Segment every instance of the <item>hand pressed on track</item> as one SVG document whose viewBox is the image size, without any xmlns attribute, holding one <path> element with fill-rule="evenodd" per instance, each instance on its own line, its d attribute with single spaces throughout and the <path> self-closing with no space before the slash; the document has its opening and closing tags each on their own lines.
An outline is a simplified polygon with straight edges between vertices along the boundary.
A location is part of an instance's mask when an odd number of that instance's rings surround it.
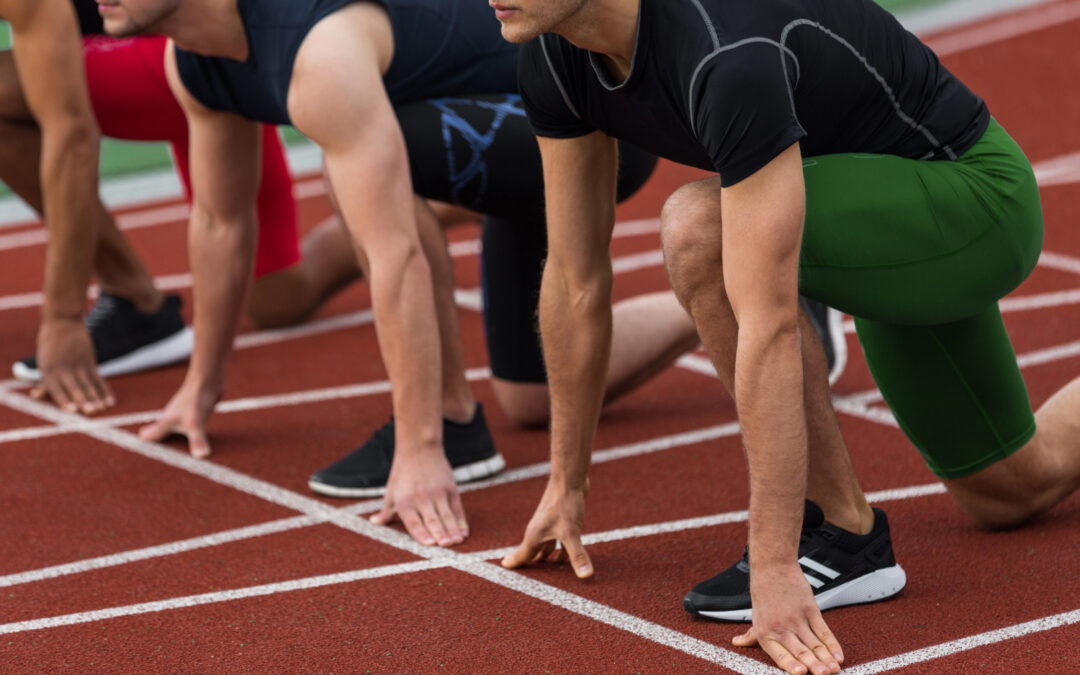
<svg viewBox="0 0 1080 675">
<path fill-rule="evenodd" d="M 158 420 L 140 429 L 139 434 L 140 438 L 151 441 L 159 441 L 172 434 L 184 435 L 187 439 L 190 453 L 195 458 L 207 458 L 212 452 L 205 430 L 208 419 L 221 396 L 221 387 L 207 387 L 185 381 L 167 405 Z"/>
<path fill-rule="evenodd" d="M 741 647 L 761 646 L 777 665 L 792 675 L 826 675 L 839 672 L 844 656 L 838 641 L 825 623 L 816 604 L 810 587 L 797 564 L 774 568 L 752 566 L 751 587 L 753 624 L 749 630 L 733 639 L 733 645 Z"/>
<path fill-rule="evenodd" d="M 469 535 L 468 524 L 451 468 L 441 448 L 437 451 L 420 455 L 396 452 L 387 485 L 383 508 L 369 519 L 382 526 L 392 522 L 395 516 L 399 517 L 409 534 L 421 544 L 447 547 L 462 543 Z"/>
<path fill-rule="evenodd" d="M 104 411 L 115 404 L 115 399 L 108 386 L 98 374 L 92 344 L 86 328 L 81 319 L 49 319 L 43 321 L 38 332 L 37 345 L 38 366 L 41 373 L 41 382 L 31 390 L 30 395 L 36 399 L 50 398 L 63 410 L 74 413 L 92 414 Z"/>
<path fill-rule="evenodd" d="M 590 559 L 581 541 L 581 534 L 584 517 L 584 505 L 588 486 L 568 489 L 556 486 L 550 482 L 527 528 L 523 541 L 516 550 L 502 560 L 503 567 L 511 569 L 533 562 L 561 563 L 568 560 L 578 578 L 592 577 L 594 570 Z"/>
</svg>

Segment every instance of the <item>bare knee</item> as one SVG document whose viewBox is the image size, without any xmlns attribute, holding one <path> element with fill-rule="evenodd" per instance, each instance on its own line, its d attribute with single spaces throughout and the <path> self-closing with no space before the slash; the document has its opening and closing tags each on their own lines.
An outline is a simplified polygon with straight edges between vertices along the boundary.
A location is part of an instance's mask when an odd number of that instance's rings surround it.
<svg viewBox="0 0 1080 675">
<path fill-rule="evenodd" d="M 1013 454 L 969 476 L 944 481 L 947 489 L 963 510 L 967 512 L 979 526 L 991 529 L 1009 529 L 1023 525 L 1051 508 L 1071 492 L 1074 486 L 1068 485 L 1056 468 L 1048 463 L 1036 439 Z"/>
<path fill-rule="evenodd" d="M 302 265 L 298 264 L 288 268 L 263 276 L 255 280 L 247 304 L 247 315 L 258 329 L 272 329 L 290 326 L 303 322 L 317 307 L 319 303 L 314 299 Z"/>
<path fill-rule="evenodd" d="M 661 238 L 666 269 L 674 291 L 684 306 L 688 305 L 689 299 L 705 285 L 712 286 L 722 283 L 722 232 L 720 216 L 719 184 L 712 178 L 682 186 L 674 192 L 665 203 L 661 215 Z"/>
<path fill-rule="evenodd" d="M 493 391 L 503 413 L 516 425 L 527 428 L 541 427 L 546 425 L 550 418 L 550 405 L 548 387 L 543 383 L 524 383 L 492 378 Z"/>
</svg>

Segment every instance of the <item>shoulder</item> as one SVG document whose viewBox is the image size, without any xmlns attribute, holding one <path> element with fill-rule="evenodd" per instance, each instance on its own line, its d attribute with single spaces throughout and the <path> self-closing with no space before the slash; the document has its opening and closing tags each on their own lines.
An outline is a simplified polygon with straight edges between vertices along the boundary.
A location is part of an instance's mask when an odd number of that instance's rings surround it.
<svg viewBox="0 0 1080 675">
<path fill-rule="evenodd" d="M 581 136 L 595 129 L 585 121 L 582 114 L 587 108 L 587 85 L 581 70 L 583 63 L 587 63 L 586 53 L 570 44 L 561 37 L 548 34 L 536 38 L 523 46 L 518 63 L 518 83 L 524 105 L 534 132 L 541 136 L 564 137 Z"/>
</svg>

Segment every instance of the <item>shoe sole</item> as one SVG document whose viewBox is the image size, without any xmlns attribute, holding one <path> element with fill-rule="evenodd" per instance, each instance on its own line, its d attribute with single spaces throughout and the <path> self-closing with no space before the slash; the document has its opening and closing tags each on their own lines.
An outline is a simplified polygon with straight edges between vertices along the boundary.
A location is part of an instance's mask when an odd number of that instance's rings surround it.
<svg viewBox="0 0 1080 675">
<path fill-rule="evenodd" d="M 130 374 L 168 365 L 188 359 L 192 352 L 194 344 L 193 332 L 189 326 L 155 343 L 147 345 L 125 355 L 99 365 L 98 370 L 100 376 L 106 378 Z M 40 369 L 31 368 L 20 362 L 16 362 L 12 368 L 13 376 L 19 380 L 36 383 L 42 379 Z"/>
<path fill-rule="evenodd" d="M 827 321 L 827 329 L 832 343 L 834 356 L 834 363 L 828 378 L 830 386 L 834 385 L 840 378 L 846 366 L 848 355 L 846 336 L 844 329 L 844 314 L 828 306 L 826 315 Z"/>
<path fill-rule="evenodd" d="M 878 570 L 816 595 L 815 600 L 821 611 L 847 606 L 877 602 L 893 597 L 902 591 L 906 584 L 906 574 L 899 564 L 891 567 Z M 737 622 L 748 622 L 752 620 L 752 609 L 745 609 L 722 611 L 693 611 L 697 615 L 722 621 Z"/>
<path fill-rule="evenodd" d="M 456 483 L 464 483 L 485 478 L 501 472 L 505 467 L 505 459 L 498 452 L 491 457 L 452 469 Z M 365 488 L 348 488 L 331 485 L 311 479 L 307 485 L 312 491 L 325 496 L 340 498 L 357 498 L 380 497 L 385 495 L 385 485 Z"/>
</svg>

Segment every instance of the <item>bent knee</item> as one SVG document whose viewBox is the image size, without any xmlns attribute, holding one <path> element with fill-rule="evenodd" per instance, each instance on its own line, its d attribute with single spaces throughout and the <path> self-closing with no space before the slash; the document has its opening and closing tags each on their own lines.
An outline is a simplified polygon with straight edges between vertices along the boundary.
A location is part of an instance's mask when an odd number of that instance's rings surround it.
<svg viewBox="0 0 1080 675">
<path fill-rule="evenodd" d="M 683 185 L 669 197 L 662 208 L 660 231 L 666 261 L 678 264 L 696 260 L 707 259 L 718 264 L 720 260 L 722 236 L 719 183 L 713 184 L 714 178 Z"/>
<path fill-rule="evenodd" d="M 1061 479 L 1037 466 L 1018 466 L 1019 463 L 1008 458 L 990 466 L 973 475 L 945 481 L 946 487 L 957 503 L 981 527 L 998 530 L 1019 527 L 1047 511 L 1062 498 Z"/>
<path fill-rule="evenodd" d="M 502 411 L 515 425 L 526 428 L 545 427 L 550 419 L 550 404 L 548 388 L 545 383 L 525 383 L 493 378 L 492 385 L 495 397 Z"/>
</svg>

